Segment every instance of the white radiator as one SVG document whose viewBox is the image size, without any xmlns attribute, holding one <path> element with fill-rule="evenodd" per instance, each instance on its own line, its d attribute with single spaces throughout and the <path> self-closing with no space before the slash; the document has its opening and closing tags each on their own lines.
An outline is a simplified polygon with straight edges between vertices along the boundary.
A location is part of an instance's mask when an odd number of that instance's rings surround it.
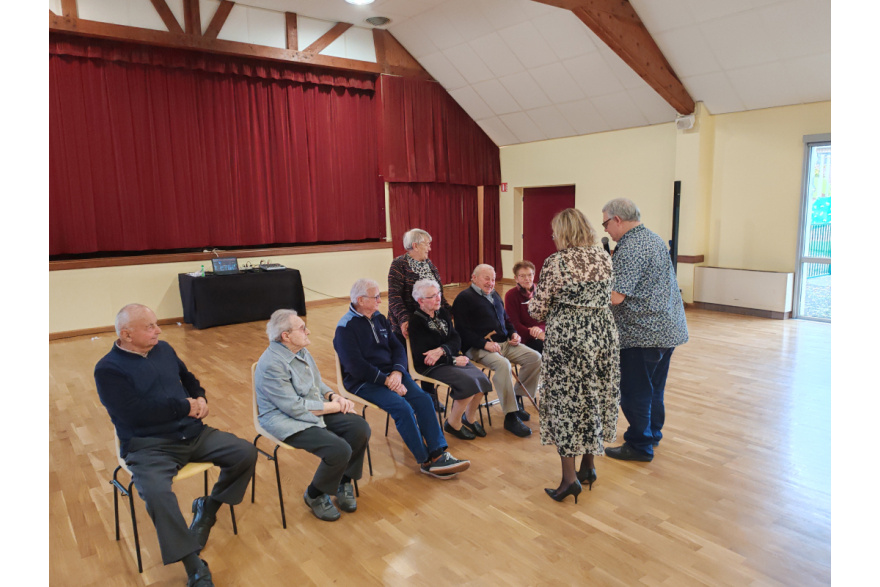
<svg viewBox="0 0 880 587">
<path fill-rule="evenodd" d="M 704 303 L 786 313 L 792 311 L 793 287 L 793 273 L 785 273 L 698 266 L 695 268 L 694 289 L 694 301 Z"/>
</svg>

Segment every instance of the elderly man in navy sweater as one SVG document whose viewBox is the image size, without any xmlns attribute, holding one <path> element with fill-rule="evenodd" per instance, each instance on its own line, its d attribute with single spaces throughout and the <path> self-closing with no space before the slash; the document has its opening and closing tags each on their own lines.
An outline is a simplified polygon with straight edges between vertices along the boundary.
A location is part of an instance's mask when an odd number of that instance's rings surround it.
<svg viewBox="0 0 880 587">
<path fill-rule="evenodd" d="M 220 504 L 239 504 L 254 473 L 257 452 L 252 444 L 231 434 L 206 426 L 203 422 L 209 411 L 204 389 L 168 344 L 158 339 L 161 332 L 155 315 L 147 306 L 131 303 L 120 310 L 115 322 L 118 337 L 112 349 L 96 365 L 95 378 L 100 399 L 110 415 L 120 442 L 121 454 L 132 472 L 135 485 L 156 528 L 164 565 L 182 561 L 188 573 L 187 586 L 213 586 L 207 563 L 198 556 L 206 543 Z M 193 521 L 188 528 L 170 485 L 178 470 L 190 461 L 214 463 L 222 469 L 210 495 L 193 501 Z"/>
<path fill-rule="evenodd" d="M 456 459 L 446 450 L 448 446 L 434 412 L 433 400 L 412 379 L 408 373 L 405 348 L 391 332 L 390 323 L 378 310 L 381 299 L 377 282 L 369 279 L 360 279 L 354 283 L 350 293 L 351 307 L 338 323 L 333 343 L 341 365 L 344 387 L 349 391 L 380 407 L 392 417 L 403 440 L 420 465 L 420 472 L 446 480 L 470 467 L 469 461 Z"/>
</svg>

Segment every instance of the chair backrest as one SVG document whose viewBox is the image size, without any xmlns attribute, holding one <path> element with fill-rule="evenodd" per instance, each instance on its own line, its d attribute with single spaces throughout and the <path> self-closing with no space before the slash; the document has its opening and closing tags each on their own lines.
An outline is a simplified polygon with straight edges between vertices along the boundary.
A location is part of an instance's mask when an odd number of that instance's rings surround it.
<svg viewBox="0 0 880 587">
<path fill-rule="evenodd" d="M 408 364 L 408 371 L 413 380 L 418 381 L 424 381 L 435 385 L 436 386 L 444 386 L 448 387 L 448 385 L 436 379 L 418 373 L 414 366 L 412 350 L 409 338 L 406 338 L 406 349 Z"/>
<path fill-rule="evenodd" d="M 251 371 L 253 406 L 253 420 L 256 431 L 260 434 L 265 434 L 259 423 L 259 416 L 256 391 L 255 373 L 258 362 L 254 362 L 251 367 Z"/>
</svg>

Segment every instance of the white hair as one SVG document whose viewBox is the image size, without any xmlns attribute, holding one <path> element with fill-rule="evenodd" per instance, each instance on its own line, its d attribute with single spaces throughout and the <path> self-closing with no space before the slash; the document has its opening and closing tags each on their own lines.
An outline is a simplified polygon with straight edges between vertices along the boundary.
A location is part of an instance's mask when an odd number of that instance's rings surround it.
<svg viewBox="0 0 880 587">
<path fill-rule="evenodd" d="M 121 336 L 122 330 L 127 328 L 135 315 L 144 310 L 150 310 L 147 306 L 137 303 L 132 303 L 123 307 L 117 314 L 115 320 L 115 329 L 117 336 Z"/>
<path fill-rule="evenodd" d="M 429 233 L 419 228 L 415 228 L 406 232 L 403 237 L 403 245 L 406 251 L 410 251 L 417 244 L 424 242 L 431 242 L 432 239 Z"/>
<path fill-rule="evenodd" d="M 482 271 L 487 269 L 493 271 L 491 272 L 495 272 L 494 267 L 488 264 L 478 264 L 474 269 L 472 273 L 472 277 L 474 277 L 479 273 Z"/>
<path fill-rule="evenodd" d="M 291 318 L 298 316 L 297 311 L 290 309 L 279 309 L 272 313 L 266 327 L 267 336 L 270 342 L 281 342 L 283 332 L 291 332 Z"/>
<path fill-rule="evenodd" d="M 432 287 L 436 288 L 438 292 L 441 291 L 440 286 L 434 279 L 420 279 L 413 285 L 412 296 L 417 302 L 421 299 L 427 298 L 424 294 L 424 291 Z"/>
<path fill-rule="evenodd" d="M 353 285 L 350 292 L 351 304 L 357 304 L 358 298 L 367 296 L 367 290 L 373 287 L 378 289 L 379 287 L 377 282 L 368 278 L 359 278 Z"/>
<path fill-rule="evenodd" d="M 617 198 L 609 201 L 602 207 L 602 212 L 607 214 L 610 219 L 616 216 L 625 222 L 630 221 L 641 222 L 640 212 L 637 206 L 630 200 L 626 198 Z"/>
</svg>

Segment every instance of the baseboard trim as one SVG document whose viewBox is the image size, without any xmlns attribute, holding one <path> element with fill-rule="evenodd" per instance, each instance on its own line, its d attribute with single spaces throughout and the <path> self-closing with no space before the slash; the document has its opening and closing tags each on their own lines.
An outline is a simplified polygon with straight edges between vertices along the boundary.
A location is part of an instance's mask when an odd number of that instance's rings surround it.
<svg viewBox="0 0 880 587">
<path fill-rule="evenodd" d="M 791 312 L 782 312 L 741 307 L 701 302 L 694 301 L 692 306 L 699 309 L 729 313 L 758 317 L 783 320 L 791 318 Z"/>
<path fill-rule="evenodd" d="M 49 341 L 88 335 L 108 333 L 113 333 L 115 337 L 115 326 L 105 326 L 49 333 Z M 158 325 L 165 325 L 183 323 L 183 316 L 179 317 L 162 319 L 157 320 Z"/>
</svg>

